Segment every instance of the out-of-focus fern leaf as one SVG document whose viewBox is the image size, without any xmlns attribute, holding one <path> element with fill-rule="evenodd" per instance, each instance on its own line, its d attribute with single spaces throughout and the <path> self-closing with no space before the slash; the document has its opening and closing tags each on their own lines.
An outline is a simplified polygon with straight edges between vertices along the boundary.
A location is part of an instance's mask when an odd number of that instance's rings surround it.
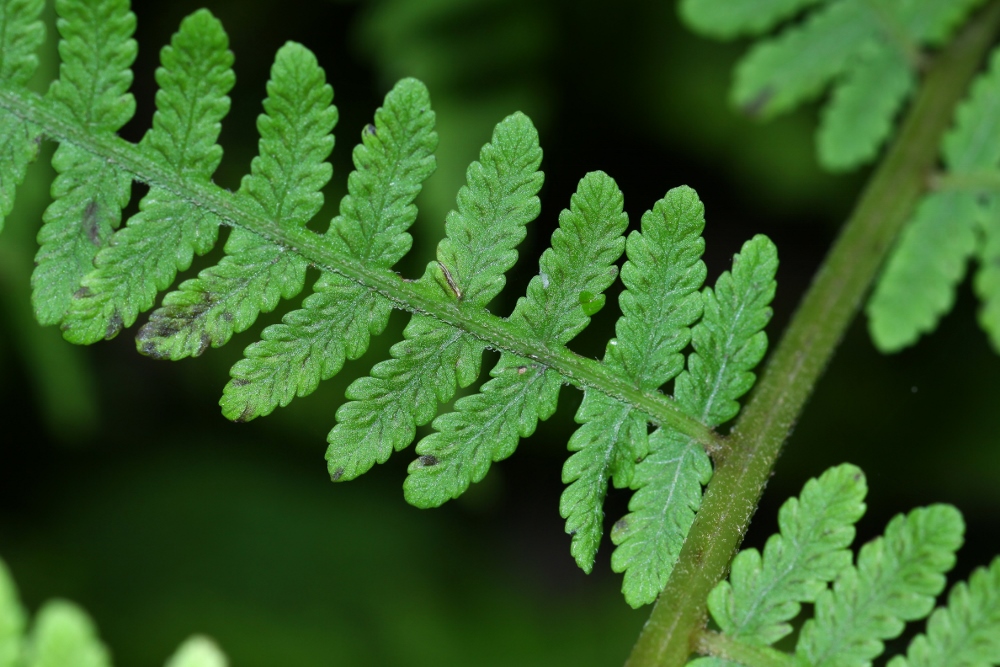
<svg viewBox="0 0 1000 667">
<path fill-rule="evenodd" d="M 936 597 L 945 586 L 945 574 L 955 563 L 954 553 L 961 544 L 964 525 L 960 514 L 952 506 L 935 505 L 893 518 L 883 536 L 861 547 L 856 566 L 842 571 L 832 590 L 824 590 L 816 599 L 815 618 L 808 620 L 803 627 L 796 649 L 796 657 L 815 667 L 849 667 L 866 665 L 883 651 L 883 640 L 897 637 L 903 631 L 905 621 L 920 619 L 930 613 Z"/>
<path fill-rule="evenodd" d="M 484 308 L 501 290 L 505 282 L 504 274 L 517 258 L 516 246 L 525 236 L 524 226 L 539 215 L 540 205 L 537 195 L 544 178 L 538 168 L 541 158 L 537 132 L 527 117 L 517 112 L 496 125 L 491 142 L 482 148 L 479 161 L 472 164 L 467 171 L 467 184 L 458 192 L 457 211 L 450 212 L 446 224 L 447 237 L 438 245 L 438 261 L 429 265 L 419 284 L 455 300 L 459 308 L 473 310 Z M 428 423 L 435 416 L 437 403 L 451 400 L 457 386 L 468 386 L 478 377 L 484 343 L 426 315 L 415 314 L 404 331 L 404 340 L 390 348 L 392 359 L 376 364 L 369 377 L 356 380 L 347 390 L 348 401 L 337 410 L 337 424 L 329 435 L 327 459 L 333 481 L 353 479 L 414 440 L 416 426 Z"/>
<path fill-rule="evenodd" d="M 134 322 L 139 313 L 152 307 L 158 292 L 170 286 L 178 271 L 189 267 L 194 253 L 203 254 L 215 245 L 220 221 L 213 215 L 165 190 L 153 187 L 140 204 L 140 213 L 129 220 L 127 226 L 115 233 L 94 261 L 96 268 L 82 279 L 82 288 L 76 292 L 62 325 L 66 339 L 76 343 L 89 343 L 114 336 Z M 184 177 L 208 181 L 222 159 L 222 148 L 216 143 L 221 127 L 220 122 L 231 106 L 227 94 L 235 82 L 227 37 L 219 21 L 206 10 L 201 10 L 184 19 L 170 46 L 163 48 L 156 81 L 161 85 L 152 127 L 142 142 L 150 153 Z"/>
<path fill-rule="evenodd" d="M 992 56 L 990 69 L 974 83 L 971 95 L 956 111 L 956 124 L 943 141 L 942 156 L 946 169 L 945 178 L 958 185 L 927 194 L 890 256 L 867 307 L 870 333 L 877 347 L 886 352 L 894 352 L 914 343 L 922 334 L 932 331 L 954 303 L 956 287 L 964 275 L 968 258 L 978 253 L 982 261 L 976 287 L 986 304 L 980 319 L 988 332 L 994 331 L 991 319 L 992 272 L 996 269 L 989 261 L 996 216 L 995 205 L 981 183 L 1000 166 L 1000 52 Z"/>
<path fill-rule="evenodd" d="M 825 0 L 761 0 L 751 3 L 740 0 L 681 0 L 679 7 L 681 15 L 687 24 L 692 28 L 703 34 L 722 39 L 729 39 L 742 35 L 758 35 L 771 29 L 782 21 L 795 15 L 802 10 Z"/>
<path fill-rule="evenodd" d="M 949 594 L 948 606 L 934 611 L 928 622 L 927 632 L 913 639 L 905 656 L 896 656 L 888 662 L 888 667 L 962 667 L 970 665 L 1000 665 L 1000 559 L 995 559 L 989 568 L 978 568 L 971 576 L 968 583 L 962 582 L 956 585 Z"/>
<path fill-rule="evenodd" d="M 693 328 L 692 339 L 694 350 L 688 358 L 688 369 L 677 378 L 674 396 L 686 412 L 708 426 L 717 426 L 734 417 L 739 411 L 737 399 L 751 389 L 756 378 L 752 370 L 761 360 L 767 348 L 767 337 L 763 330 L 771 318 L 770 304 L 776 291 L 777 251 L 773 243 L 762 234 L 745 243 L 734 259 L 732 271 L 723 273 L 716 282 L 715 290 L 705 289 L 703 319 Z"/>
<path fill-rule="evenodd" d="M 622 281 L 626 288 L 618 300 L 623 314 L 616 325 L 617 338 L 609 344 L 603 361 L 643 391 L 654 391 L 681 372 L 684 361 L 681 351 L 690 341 L 690 327 L 702 313 L 701 289 L 707 272 L 701 258 L 703 250 L 704 207 L 692 189 L 683 186 L 670 192 L 642 217 L 642 231 L 630 234 L 626 248 L 628 259 L 622 270 Z M 619 489 L 631 484 L 636 461 L 648 455 L 647 430 L 648 416 L 597 391 L 587 390 L 575 419 L 583 425 L 571 436 L 568 449 L 574 452 L 563 468 L 563 482 L 568 485 L 560 500 L 560 513 L 566 520 L 566 531 L 572 535 L 571 552 L 580 567 L 589 573 L 603 532 L 603 503 L 611 478 Z"/>
<path fill-rule="evenodd" d="M 1000 351 L 1000 199 L 993 195 L 980 218 L 982 239 L 979 255 L 979 268 L 975 276 L 974 285 L 975 291 L 981 302 L 978 318 L 981 327 L 986 331 L 995 350 Z"/>
<path fill-rule="evenodd" d="M 470 483 L 481 481 L 492 463 L 511 456 L 520 438 L 531 435 L 539 419 L 547 419 L 555 410 L 562 379 L 559 374 L 529 360 L 505 352 L 491 373 L 493 379 L 482 386 L 480 393 L 458 400 L 455 412 L 440 417 L 433 423 L 438 432 L 423 439 L 415 448 L 420 457 L 412 463 L 403 489 L 408 501 L 420 507 L 436 506 L 463 493 Z M 530 281 L 526 297 L 520 298 L 509 320 L 520 325 L 526 335 L 553 345 L 566 345 L 591 321 L 581 301 L 590 303 L 607 289 L 617 276 L 616 262 L 625 248 L 624 232 L 629 221 L 623 210 L 623 197 L 613 180 L 599 171 L 583 177 L 569 207 L 560 216 L 560 226 L 553 234 L 551 247 L 540 258 L 540 273 Z"/>
<path fill-rule="evenodd" d="M 320 381 L 331 377 L 340 371 L 346 358 L 356 359 L 367 350 L 370 336 L 380 334 L 387 322 L 392 305 L 384 296 L 335 274 L 324 273 L 314 287 L 314 293 L 305 299 L 303 308 L 287 314 L 280 324 L 265 328 L 261 341 L 246 348 L 246 358 L 235 365 L 221 401 L 225 416 L 242 421 L 270 413 L 277 405 L 285 406 L 296 396 L 304 396 L 314 391 Z M 348 179 L 348 195 L 341 201 L 341 214 L 333 220 L 328 235 L 344 255 L 355 257 L 373 266 L 390 268 L 409 250 L 412 240 L 406 231 L 416 218 L 416 208 L 412 203 L 425 179 L 435 170 L 434 151 L 437 141 L 429 96 L 424 85 L 412 78 L 397 83 L 375 115 L 375 123 L 362 131 L 362 143 L 354 151 L 355 170 Z"/>
<path fill-rule="evenodd" d="M 195 635 L 184 642 L 167 662 L 165 667 L 228 667 L 229 662 L 224 654 L 213 641 L 205 637 Z"/>
<path fill-rule="evenodd" d="M 778 517 L 780 532 L 769 537 L 762 556 L 755 548 L 740 551 L 731 564 L 729 580 L 720 582 L 708 597 L 708 607 L 719 627 L 726 634 L 754 644 L 769 645 L 790 633 L 792 629 L 788 622 L 799 614 L 801 602 L 812 602 L 853 561 L 849 548 L 855 536 L 854 525 L 864 512 L 865 478 L 857 467 L 845 464 L 828 470 L 820 477 L 807 482 L 799 498 L 791 498 L 782 505 Z"/>
<path fill-rule="evenodd" d="M 903 53 L 884 43 L 872 46 L 856 56 L 857 60 L 834 89 L 831 99 L 824 108 L 817 137 L 819 154 L 822 163 L 832 170 L 845 170 L 872 160 L 878 149 L 891 132 L 894 118 L 915 85 L 915 75 Z"/>
<path fill-rule="evenodd" d="M 760 234 L 746 243 L 735 258 L 732 271 L 721 274 L 714 291 L 707 287 L 703 295 L 704 315 L 692 331 L 693 352 L 688 356 L 687 369 L 676 378 L 674 396 L 684 411 L 708 426 L 716 426 L 734 417 L 739 409 L 737 399 L 751 389 L 756 377 L 751 371 L 762 358 L 767 346 L 767 338 L 763 330 L 771 316 L 770 304 L 776 289 L 777 252 L 770 240 Z M 612 556 L 612 569 L 625 573 L 623 591 L 629 605 L 639 606 L 653 601 L 665 585 L 701 501 L 701 486 L 711 478 L 711 463 L 702 446 L 679 434 L 665 433 L 660 429 L 649 438 L 649 455 L 636 466 L 632 487 L 637 490 L 629 504 L 630 514 L 615 524 L 611 540 L 618 546 Z"/>
<path fill-rule="evenodd" d="M 278 51 L 271 74 L 264 114 L 259 117 L 260 155 L 253 160 L 250 175 L 244 178 L 238 195 L 283 228 L 302 228 L 320 209 L 323 199 L 320 189 L 330 180 L 332 169 L 326 159 L 333 147 L 332 129 L 337 120 L 337 109 L 330 104 L 334 94 L 313 54 L 300 44 L 288 43 Z M 233 229 L 225 247 L 226 255 L 219 264 L 201 272 L 197 278 L 183 282 L 178 291 L 169 293 L 138 334 L 137 345 L 142 353 L 159 358 L 177 359 L 202 354 L 209 346 L 218 347 L 253 323 L 261 311 L 268 312 L 276 306 L 280 298 L 292 298 L 304 287 L 306 260 L 245 229 Z"/>
<path fill-rule="evenodd" d="M 824 110 L 818 138 L 820 164 L 831 170 L 848 170 L 873 159 L 892 130 L 893 119 L 913 87 L 923 47 L 941 45 L 982 0 L 901 0 L 897 2 L 873 2 L 866 0 L 772 0 L 750 3 L 733 0 L 682 0 L 681 15 L 693 29 L 709 36 L 728 39 L 743 35 L 758 35 L 816 5 L 801 21 L 781 28 L 778 35 L 758 41 L 738 65 L 732 93 L 733 102 L 750 115 L 768 118 L 783 113 L 821 95 L 828 86 L 835 86 L 831 100 Z"/>
<path fill-rule="evenodd" d="M 13 85 L 24 85 L 30 80 L 38 65 L 37 50 L 44 38 L 45 33 L 44 24 L 38 20 L 45 0 L 18 0 L 14 2 L 8 2 L 0 16 L 0 80 Z M 23 181 L 28 163 L 36 157 L 40 142 L 38 132 L 8 111 L 0 111 L 0 232 L 3 228 L 5 219 L 13 208 L 16 187 Z"/>
<path fill-rule="evenodd" d="M 100 641 L 92 622 L 84 611 L 69 601 L 55 600 L 45 604 L 35 617 L 31 634 L 26 643 L 24 667 L 110 667 L 110 659 L 107 650 Z"/>
<path fill-rule="evenodd" d="M 974 196 L 961 192 L 939 192 L 929 196 L 922 201 L 914 218 L 905 229 L 882 274 L 867 307 L 871 335 L 877 347 L 884 352 L 897 351 L 915 342 L 921 334 L 934 330 L 939 318 L 953 306 L 956 286 L 963 276 L 968 258 L 975 251 L 978 208 Z"/>
<path fill-rule="evenodd" d="M 16 587 L 4 562 L 0 559 L 0 667 L 19 667 L 19 657 L 21 653 L 22 638 L 26 623 L 25 613 L 19 601 Z"/>
<path fill-rule="evenodd" d="M 38 320 L 43 324 L 57 324 L 66 312 L 83 276 L 93 268 L 93 260 L 120 222 L 122 208 L 129 200 L 132 178 L 109 162 L 71 144 L 61 143 L 55 152 L 53 165 L 58 174 L 52 187 L 53 202 L 43 216 L 44 223 L 38 235 L 39 248 L 32 280 L 32 299 Z M 57 25 L 62 37 L 58 48 L 63 59 L 59 79 L 49 88 L 48 97 L 93 134 L 111 136 L 131 118 L 135 109 L 134 98 L 127 92 L 132 80 L 131 65 L 138 50 L 131 36 L 135 27 L 135 16 L 129 10 L 128 0 L 58 0 L 55 7 L 60 17 Z"/>
</svg>

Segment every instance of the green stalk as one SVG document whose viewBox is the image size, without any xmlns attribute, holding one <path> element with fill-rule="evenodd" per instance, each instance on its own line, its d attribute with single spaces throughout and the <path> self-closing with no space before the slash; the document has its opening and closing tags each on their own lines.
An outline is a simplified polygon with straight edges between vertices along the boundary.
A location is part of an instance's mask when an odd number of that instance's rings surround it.
<svg viewBox="0 0 1000 667">
<path fill-rule="evenodd" d="M 936 58 L 891 147 L 860 198 L 855 209 L 821 267 L 767 365 L 759 384 L 715 460 L 716 468 L 699 511 L 667 585 L 657 601 L 626 664 L 630 667 L 681 667 L 695 649 L 696 637 L 705 624 L 707 595 L 727 571 L 729 561 L 740 544 L 779 453 L 814 386 L 859 307 L 894 239 L 911 215 L 935 164 L 941 139 L 1000 26 L 1000 2 L 993 2 Z"/>
</svg>

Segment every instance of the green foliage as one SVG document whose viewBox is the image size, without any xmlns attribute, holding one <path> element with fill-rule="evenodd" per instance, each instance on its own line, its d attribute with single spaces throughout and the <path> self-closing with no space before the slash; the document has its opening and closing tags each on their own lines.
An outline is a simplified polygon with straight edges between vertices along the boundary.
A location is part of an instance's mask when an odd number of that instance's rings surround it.
<svg viewBox="0 0 1000 667">
<path fill-rule="evenodd" d="M 52 600 L 45 603 L 35 616 L 30 632 L 25 634 L 27 619 L 18 599 L 16 587 L 4 562 L 0 559 L 0 667 L 110 667 L 112 663 L 107 648 L 102 644 L 92 621 L 83 610 L 73 603 L 63 600 Z M 210 639 L 195 636 L 187 640 L 167 662 L 166 667 L 226 667 L 228 663 L 225 657 Z"/>
<path fill-rule="evenodd" d="M 759 36 L 777 27 L 777 35 L 760 39 L 737 66 L 731 101 L 750 115 L 766 119 L 791 110 L 820 96 L 830 86 L 833 93 L 823 110 L 817 140 L 820 163 L 829 170 L 849 170 L 874 159 L 880 147 L 891 134 L 894 118 L 913 90 L 925 48 L 943 44 L 981 0 L 908 0 L 904 2 L 857 0 L 775 0 L 747 3 L 740 0 L 681 0 L 681 15 L 692 29 L 714 38 L 729 39 L 744 35 Z M 788 22 L 798 16 L 802 21 Z"/>
<path fill-rule="evenodd" d="M 708 633 L 701 649 L 709 655 L 690 663 L 699 667 L 722 667 L 736 663 L 856 666 L 868 665 L 884 651 L 883 641 L 900 636 L 906 623 L 930 616 L 927 634 L 914 638 L 906 658 L 898 655 L 888 663 L 893 667 L 908 665 L 958 665 L 995 664 L 1000 655 L 1000 560 L 973 573 L 969 583 L 957 583 L 949 597 L 949 605 L 931 613 L 935 599 L 945 587 L 945 573 L 953 566 L 964 528 L 960 513 L 949 505 L 931 505 L 891 519 L 883 536 L 862 546 L 853 565 L 848 548 L 854 537 L 853 525 L 864 512 L 865 479 L 859 469 L 845 463 L 808 482 L 799 498 L 786 501 L 779 513 L 780 532 L 768 539 L 763 555 L 752 549 L 742 551 L 734 558 L 729 579 L 718 584 L 709 597 L 709 609 L 722 634 Z M 799 615 L 803 602 L 815 604 L 815 615 L 800 627 L 794 659 L 768 647 L 793 631 L 789 622 Z"/>
<path fill-rule="evenodd" d="M 886 352 L 897 351 L 915 343 L 922 334 L 934 331 L 941 317 L 953 306 L 957 286 L 964 276 L 969 258 L 978 257 L 980 266 L 975 277 L 976 291 L 983 303 L 979 321 L 996 349 L 1000 349 L 1000 319 L 998 315 L 997 242 L 998 216 L 996 182 L 1000 175 L 1000 113 L 1000 51 L 992 55 L 989 69 L 974 83 L 970 96 L 957 110 L 954 126 L 942 143 L 942 156 L 945 172 L 936 179 L 939 187 L 924 197 L 889 258 L 868 304 L 869 329 L 877 348 Z"/>
<path fill-rule="evenodd" d="M 221 398 L 223 414 L 239 422 L 253 419 L 308 393 L 366 351 L 371 336 L 383 332 L 393 306 L 413 313 L 403 338 L 367 376 L 352 383 L 328 439 L 327 464 L 333 481 L 351 480 L 412 442 L 417 427 L 432 421 L 435 432 L 420 441 L 403 488 L 407 501 L 419 507 L 434 507 L 459 496 L 554 413 L 562 386 L 570 381 L 586 391 L 564 476 L 569 485 L 560 506 L 578 564 L 589 572 L 603 532 L 603 502 L 609 482 L 635 490 L 629 515 L 615 525 L 613 569 L 625 573 L 625 598 L 634 606 L 651 602 L 667 580 L 712 472 L 713 429 L 735 417 L 764 352 L 777 260 L 775 246 L 761 235 L 746 243 L 714 288 L 704 288 L 703 206 L 691 188 L 675 188 L 642 217 L 642 230 L 624 237 L 628 224 L 623 195 L 610 177 L 600 171 L 584 175 L 523 297 L 507 318 L 494 317 L 487 308 L 504 287 L 529 223 L 540 214 L 541 154 L 536 128 L 522 112 L 504 118 L 467 172 L 435 257 L 418 280 L 401 279 L 392 269 L 410 248 L 416 197 L 435 166 L 435 116 L 424 84 L 408 78 L 394 86 L 362 135 L 339 214 L 322 235 L 306 227 L 322 206 L 337 115 L 324 72 L 308 49 L 290 42 L 277 52 L 259 122 L 259 152 L 237 193 L 222 190 L 210 182 L 223 150 L 216 144 L 234 80 L 227 36 L 207 9 L 190 15 L 162 54 L 154 126 L 136 146 L 114 136 L 136 106 L 128 93 L 134 19 L 124 2 L 60 0 L 62 74 L 44 99 L 26 90 L 17 76 L 3 82 L 3 105 L 62 141 L 53 161 L 59 173 L 42 232 L 34 299 L 40 321 L 61 324 L 66 339 L 82 344 L 112 337 L 135 321 L 195 258 L 213 249 L 220 223 L 232 226 L 220 260 L 170 291 L 137 334 L 138 351 L 159 359 L 182 359 L 222 345 L 303 288 L 308 266 L 321 270 L 311 294 L 247 348 Z M 621 319 L 602 363 L 578 356 L 566 347 L 602 309 L 625 250 Z M 437 407 L 477 380 L 486 347 L 502 352 L 489 380 L 436 419 Z M 115 232 L 134 179 L 150 184 L 137 213 Z M 0 0 L 0 8 L 19 6 L 17 0 Z M 661 391 L 673 379 L 673 398 Z"/>
</svg>

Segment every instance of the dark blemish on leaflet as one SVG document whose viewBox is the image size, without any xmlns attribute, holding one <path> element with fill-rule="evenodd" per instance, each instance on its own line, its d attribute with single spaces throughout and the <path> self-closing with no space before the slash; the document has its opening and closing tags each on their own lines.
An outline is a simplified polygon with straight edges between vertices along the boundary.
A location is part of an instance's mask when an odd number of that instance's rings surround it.
<svg viewBox="0 0 1000 667">
<path fill-rule="evenodd" d="M 375 136 L 377 135 L 377 127 L 372 124 L 367 124 L 365 128 L 365 132 L 370 135 Z"/>
<path fill-rule="evenodd" d="M 424 455 L 419 457 L 419 461 L 422 466 L 427 467 L 431 467 L 436 465 L 439 463 L 439 459 L 432 455 Z"/>
<path fill-rule="evenodd" d="M 73 298 L 77 299 L 81 299 L 89 297 L 93 294 L 89 287 L 84 286 L 79 289 L 73 294 Z"/>
<path fill-rule="evenodd" d="M 200 356 L 207 350 L 211 342 L 211 338 L 207 332 L 202 332 L 201 337 L 200 335 L 199 345 L 197 349 L 193 354 L 194 357 Z"/>
<path fill-rule="evenodd" d="M 84 209 L 82 223 L 83 229 L 91 243 L 96 246 L 100 246 L 101 242 L 98 225 L 98 212 L 99 208 L 96 200 L 91 200 Z"/>
<path fill-rule="evenodd" d="M 342 477 L 344 473 L 344 468 L 339 466 L 331 475 L 331 481 L 335 482 L 339 481 Z"/>
<path fill-rule="evenodd" d="M 250 380 L 242 379 L 233 379 L 231 384 L 235 387 L 241 387 L 251 384 Z"/>
<path fill-rule="evenodd" d="M 225 311 L 221 314 L 221 318 L 225 321 L 228 322 L 232 322 L 233 320 L 233 315 L 231 312 Z"/>
<path fill-rule="evenodd" d="M 116 309 L 110 319 L 106 328 L 105 339 L 109 340 L 115 337 L 123 329 L 123 319 L 120 311 Z"/>
<path fill-rule="evenodd" d="M 751 100 L 742 106 L 742 111 L 748 116 L 757 118 L 774 96 L 774 90 L 770 87 L 765 87 Z"/>
<path fill-rule="evenodd" d="M 628 527 L 628 522 L 624 517 L 615 523 L 613 527 L 613 531 L 625 531 Z"/>
</svg>

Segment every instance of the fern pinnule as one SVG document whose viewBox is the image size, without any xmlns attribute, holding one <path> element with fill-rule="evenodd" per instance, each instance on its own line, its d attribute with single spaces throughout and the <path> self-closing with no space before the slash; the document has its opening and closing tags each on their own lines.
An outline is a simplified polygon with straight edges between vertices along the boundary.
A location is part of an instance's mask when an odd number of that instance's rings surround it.
<svg viewBox="0 0 1000 667">
<path fill-rule="evenodd" d="M 955 552 L 962 543 L 964 524 L 958 510 L 946 505 L 931 505 L 891 519 L 883 536 L 860 548 L 856 566 L 843 570 L 831 590 L 824 591 L 817 597 L 814 618 L 807 621 L 802 628 L 795 655 L 815 667 L 863 667 L 882 652 L 884 640 L 898 637 L 907 622 L 925 617 L 934 606 L 934 600 L 945 586 L 945 574 L 955 563 Z"/>
<path fill-rule="evenodd" d="M 504 352 L 491 373 L 493 379 L 483 385 L 479 393 L 457 400 L 454 412 L 438 417 L 433 424 L 437 432 L 425 437 L 415 448 L 420 457 L 410 464 L 404 490 L 408 502 L 421 507 L 436 506 L 463 493 L 470 483 L 481 481 L 492 463 L 511 456 L 520 438 L 531 435 L 539 419 L 547 419 L 554 412 L 563 379 L 557 373 L 526 358 Z M 618 275 L 615 264 L 625 247 L 623 235 L 629 221 L 623 210 L 623 197 L 612 179 L 599 171 L 583 177 L 569 207 L 560 216 L 560 226 L 553 234 L 552 245 L 540 258 L 540 273 L 530 281 L 526 297 L 520 298 L 508 320 L 522 328 L 525 334 L 552 346 L 566 345 L 591 321 L 580 298 L 589 304 L 607 289 Z"/>
<path fill-rule="evenodd" d="M 45 28 L 39 17 L 44 6 L 44 0 L 18 0 L 10 3 L 0 17 L 0 81 L 22 86 L 28 83 L 37 68 L 38 60 L 36 52 L 44 38 Z M 0 110 L 0 232 L 13 206 L 17 186 L 23 181 L 28 164 L 36 158 L 40 140 L 39 132 L 6 110 Z"/>
<path fill-rule="evenodd" d="M 261 135 L 259 156 L 253 160 L 250 174 L 244 178 L 237 196 L 283 228 L 301 228 L 317 213 L 323 202 L 321 189 L 329 180 L 333 171 L 326 159 L 333 147 L 332 130 L 337 120 L 337 109 L 330 104 L 334 94 L 313 54 L 300 44 L 288 43 L 277 52 L 268 87 L 268 97 L 257 125 Z M 197 278 L 183 282 L 177 291 L 169 293 L 136 338 L 140 352 L 158 358 L 178 359 L 202 354 L 209 346 L 218 347 L 253 323 L 260 312 L 272 311 L 280 299 L 295 296 L 303 289 L 307 260 L 245 229 L 233 229 L 225 246 L 226 255 L 217 265 L 201 271 Z"/>
<path fill-rule="evenodd" d="M 527 117 L 517 112 L 497 124 L 491 142 L 482 148 L 479 162 L 474 162 L 467 171 L 467 184 L 459 191 L 456 210 L 447 215 L 446 236 L 438 245 L 438 261 L 430 263 L 418 285 L 454 302 L 457 308 L 478 313 L 503 289 L 505 272 L 516 262 L 516 247 L 525 235 L 524 225 L 536 218 L 541 207 L 537 194 L 544 178 L 538 168 L 542 157 L 537 132 Z M 337 425 L 330 431 L 327 457 L 329 472 L 335 481 L 353 479 L 412 442 L 416 426 L 428 423 L 437 412 L 437 404 L 451 400 L 458 386 L 469 386 L 479 375 L 484 343 L 429 316 L 414 314 L 404 331 L 404 340 L 390 348 L 392 358 L 374 365 L 371 376 L 354 381 L 347 390 L 348 401 L 337 410 Z"/>
<path fill-rule="evenodd" d="M 864 497 L 867 490 L 863 473 L 855 466 L 845 464 L 828 470 L 818 478 L 807 482 L 798 498 L 791 498 L 781 506 L 778 517 L 779 531 L 768 539 L 762 554 L 755 549 L 742 549 L 732 561 L 729 579 L 719 583 L 708 597 L 708 607 L 714 619 L 724 633 L 750 643 L 770 645 L 793 631 L 789 621 L 798 616 L 802 602 L 812 602 L 843 569 L 851 565 L 852 557 L 849 549 L 855 534 L 854 525 L 865 511 Z"/>
<path fill-rule="evenodd" d="M 245 357 L 231 370 L 232 380 L 226 385 L 221 403 L 225 416 L 242 421 L 270 413 L 275 407 L 287 405 L 295 396 L 307 396 L 324 380 L 338 373 L 346 359 L 356 359 L 367 350 L 370 336 L 381 334 L 387 323 L 392 305 L 386 297 L 341 276 L 324 272 L 300 308 L 285 315 L 281 323 L 265 328 L 260 341 L 246 348 Z M 416 218 L 416 208 L 412 203 L 435 166 L 434 150 L 437 142 L 429 96 L 423 84 L 411 78 L 399 82 L 386 96 L 383 106 L 376 111 L 374 123 L 362 131 L 362 143 L 354 150 L 355 169 L 348 178 L 348 193 L 341 202 L 341 213 L 332 222 L 326 236 L 337 245 L 342 253 L 379 267 L 390 268 L 409 250 L 412 240 L 406 231 Z"/>
<path fill-rule="evenodd" d="M 863 0 L 772 0 L 750 3 L 733 0 L 681 0 L 681 15 L 693 30 L 718 38 L 731 39 L 740 35 L 759 35 L 802 13 L 802 20 L 783 26 L 776 36 L 760 39 L 737 65 L 731 101 L 750 115 L 766 119 L 788 111 L 821 95 L 830 86 L 834 91 L 823 110 L 817 138 L 818 158 L 825 168 L 836 171 L 849 170 L 871 161 L 892 131 L 896 115 L 912 91 L 922 62 L 922 49 L 941 45 L 983 0 L 910 0 L 886 3 Z"/>
<path fill-rule="evenodd" d="M 76 291 L 61 325 L 66 338 L 72 342 L 85 344 L 116 336 L 122 328 L 132 326 L 139 314 L 153 306 L 157 293 L 171 286 L 178 271 L 189 268 L 194 254 L 206 254 L 216 243 L 220 221 L 216 216 L 161 188 L 153 187 L 140 203 L 140 212 L 115 233 L 94 260 L 94 269 L 82 278 L 81 289 Z M 227 94 L 236 81 L 232 69 L 233 55 L 228 49 L 228 39 L 220 22 L 205 9 L 184 18 L 170 45 L 161 50 L 161 66 L 155 75 L 160 88 L 156 96 L 157 111 L 141 145 L 158 159 L 171 166 L 178 175 L 208 182 L 221 160 L 223 150 L 217 143 L 222 120 L 231 106 Z"/>
<path fill-rule="evenodd" d="M 698 292 L 705 280 L 706 268 L 701 258 L 704 251 L 704 207 L 692 189 L 682 187 L 673 189 L 642 217 L 641 231 L 629 235 L 621 278 L 626 288 L 618 298 L 622 314 L 616 325 L 617 337 L 608 344 L 603 362 L 641 390 L 656 391 L 683 369 L 684 357 L 681 352 L 690 342 L 690 327 L 702 314 L 702 298 Z M 560 512 L 572 537 L 571 552 L 580 567 L 589 573 L 603 532 L 603 502 L 611 479 L 618 489 L 630 485 L 636 462 L 648 454 L 648 416 L 597 391 L 587 389 L 575 419 L 581 424 L 569 441 L 568 450 L 575 452 L 564 464 L 563 483 L 568 484 L 560 500 Z"/>
<path fill-rule="evenodd" d="M 194 636 L 185 641 L 167 661 L 166 667 L 229 667 L 229 663 L 226 657 L 214 642 L 204 636 Z"/>
<path fill-rule="evenodd" d="M 56 324 L 62 319 L 81 280 L 93 267 L 93 261 L 120 223 L 122 210 L 130 198 L 132 176 L 103 159 L 71 144 L 61 142 L 53 157 L 52 164 L 58 174 L 52 186 L 53 201 L 43 215 L 43 225 L 38 234 L 39 249 L 32 278 L 32 300 L 37 318 L 41 324 Z M 56 9 L 60 17 L 57 25 L 62 37 L 58 46 L 62 61 L 59 79 L 52 84 L 47 95 L 62 111 L 95 135 L 113 136 L 135 113 L 135 101 L 128 89 L 132 81 L 131 65 L 137 52 L 136 42 L 131 37 L 135 28 L 135 19 L 127 0 L 57 0 Z"/>
<path fill-rule="evenodd" d="M 16 587 L 5 563 L 0 559 L 0 667 L 18 667 L 19 657 L 21 653 L 22 638 L 27 623 L 26 614 L 18 598 Z"/>
<path fill-rule="evenodd" d="M 25 665 L 32 667 L 111 667 L 111 660 L 107 649 L 100 640 L 93 622 L 83 610 L 73 603 L 63 600 L 51 600 L 44 604 L 35 617 L 30 635 L 26 639 L 23 652 Z"/>
<path fill-rule="evenodd" d="M 1000 558 L 995 558 L 989 568 L 977 568 L 967 582 L 956 583 L 949 594 L 947 606 L 935 610 L 928 620 L 926 633 L 919 635 L 912 640 L 905 656 L 895 656 L 887 663 L 888 667 L 967 667 L 1000 664 Z"/>
<path fill-rule="evenodd" d="M 736 400 L 751 389 L 756 377 L 750 370 L 761 360 L 768 343 L 763 329 L 771 318 L 770 304 L 776 289 L 774 278 L 778 263 L 776 249 L 769 239 L 760 235 L 746 242 L 734 259 L 733 270 L 720 275 L 714 291 L 707 287 L 702 298 L 704 314 L 692 330 L 693 351 L 688 355 L 687 368 L 675 380 L 674 396 L 681 409 L 707 426 L 716 426 L 734 417 L 740 408 Z M 631 487 L 636 490 L 629 504 L 630 513 L 615 524 L 611 537 L 617 547 L 612 555 L 612 570 L 625 573 L 623 589 L 627 601 L 634 606 L 652 602 L 665 585 L 701 502 L 701 486 L 708 483 L 712 473 L 711 463 L 702 445 L 685 436 L 661 427 L 649 438 L 649 454 L 637 465 Z"/>
</svg>

